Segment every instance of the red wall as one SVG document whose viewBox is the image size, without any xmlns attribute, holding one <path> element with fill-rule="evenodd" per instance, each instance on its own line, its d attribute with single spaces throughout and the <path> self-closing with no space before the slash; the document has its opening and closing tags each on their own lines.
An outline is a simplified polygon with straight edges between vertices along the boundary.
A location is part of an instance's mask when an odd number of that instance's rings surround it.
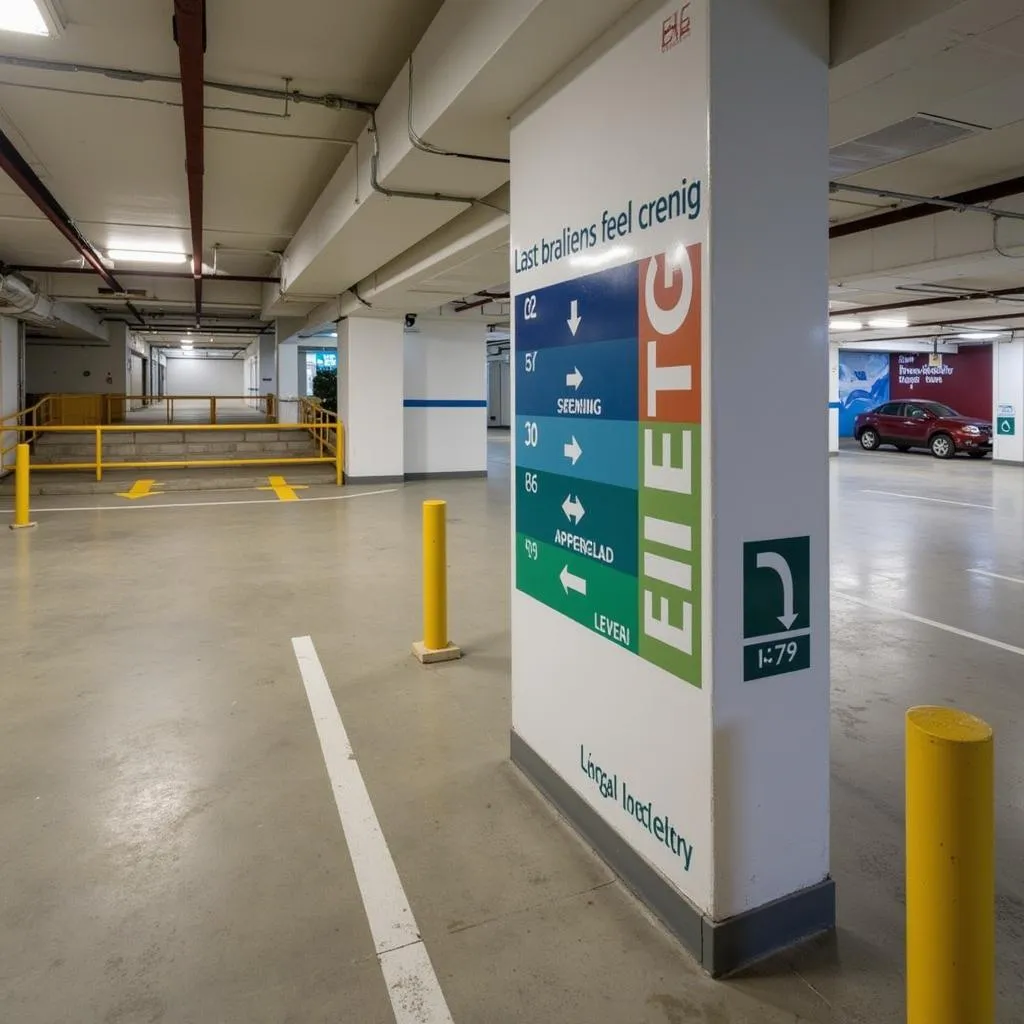
<svg viewBox="0 0 1024 1024">
<path fill-rule="evenodd" d="M 897 399 L 935 400 L 947 404 L 963 415 L 991 419 L 993 410 L 992 379 L 992 350 L 990 345 L 965 347 L 955 354 L 942 356 L 942 367 L 929 370 L 927 354 L 902 355 L 894 353 L 890 355 L 890 398 Z"/>
</svg>

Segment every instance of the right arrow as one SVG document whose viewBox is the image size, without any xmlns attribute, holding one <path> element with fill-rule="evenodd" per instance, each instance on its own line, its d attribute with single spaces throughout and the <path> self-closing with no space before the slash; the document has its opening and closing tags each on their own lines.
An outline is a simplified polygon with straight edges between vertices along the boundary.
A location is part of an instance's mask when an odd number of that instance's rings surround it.
<svg viewBox="0 0 1024 1024">
<path fill-rule="evenodd" d="M 585 514 L 585 509 L 578 497 L 567 496 L 561 507 L 567 518 L 577 526 Z"/>
<path fill-rule="evenodd" d="M 569 571 L 566 565 L 561 572 L 559 578 L 564 590 L 566 594 L 571 590 L 583 596 L 587 595 L 587 581 L 580 577 L 574 575 Z"/>
<path fill-rule="evenodd" d="M 564 457 L 570 459 L 574 466 L 583 453 L 583 451 L 574 435 L 571 442 L 563 446 Z"/>
<path fill-rule="evenodd" d="M 575 388 L 573 390 L 578 390 L 584 379 L 582 374 L 576 366 L 572 372 L 566 375 L 566 386 Z"/>
<path fill-rule="evenodd" d="M 777 552 L 765 551 L 757 554 L 756 566 L 760 569 L 770 569 L 778 574 L 783 588 L 783 614 L 777 617 L 786 630 L 790 630 L 798 617 L 793 607 L 794 597 L 792 573 L 789 564 L 783 556 Z"/>
<path fill-rule="evenodd" d="M 578 312 L 578 300 L 572 300 L 571 305 L 570 318 L 566 321 L 574 338 L 583 319 Z"/>
</svg>

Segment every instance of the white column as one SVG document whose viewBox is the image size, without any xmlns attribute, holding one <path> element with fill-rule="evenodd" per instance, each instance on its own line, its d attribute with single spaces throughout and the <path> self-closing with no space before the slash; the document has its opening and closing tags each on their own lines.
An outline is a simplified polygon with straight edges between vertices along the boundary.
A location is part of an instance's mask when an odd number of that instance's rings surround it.
<svg viewBox="0 0 1024 1024">
<path fill-rule="evenodd" d="M 128 395 L 130 388 L 131 343 L 129 327 L 126 323 L 118 321 L 108 324 L 111 354 L 108 373 L 103 380 L 83 389 L 115 394 Z"/>
<path fill-rule="evenodd" d="M 276 394 L 277 390 L 276 333 L 274 335 L 268 334 L 261 335 L 258 340 L 257 359 L 257 379 L 259 395 Z"/>
<path fill-rule="evenodd" d="M 996 461 L 1020 464 L 1024 463 L 1024 373 L 1024 339 L 1016 339 L 1010 342 L 993 344 L 993 422 L 994 434 L 993 457 Z"/>
<path fill-rule="evenodd" d="M 338 324 L 338 386 L 339 412 L 346 430 L 345 463 L 346 478 L 350 483 L 401 481 L 405 473 L 403 408 L 404 392 L 404 359 L 403 326 L 402 321 L 362 318 L 350 318 Z"/>
<path fill-rule="evenodd" d="M 406 477 L 463 476 L 485 475 L 487 470 L 486 325 L 474 321 L 430 320 L 420 317 L 414 330 L 405 332 L 405 365 L 404 436 Z"/>
<path fill-rule="evenodd" d="M 512 135 L 515 588 L 512 602 L 513 756 L 713 973 L 721 973 L 834 924 L 834 888 L 829 877 L 828 465 L 820 454 L 830 424 L 821 392 L 831 393 L 827 325 L 827 16 L 822 5 L 783 0 L 643 2 L 573 70 L 518 113 Z"/>
<path fill-rule="evenodd" d="M 838 454 L 839 447 L 839 345 L 830 341 L 829 346 L 828 434 L 829 448 L 830 455 Z"/>
<path fill-rule="evenodd" d="M 0 419 L 18 412 L 21 407 L 20 359 L 19 354 L 22 327 L 20 322 L 14 318 L 0 316 Z M 14 432 L 0 432 L 0 451 L 13 447 L 19 441 L 19 435 Z M 10 450 L 3 455 L 0 473 L 8 466 L 14 466 L 14 451 Z"/>
</svg>

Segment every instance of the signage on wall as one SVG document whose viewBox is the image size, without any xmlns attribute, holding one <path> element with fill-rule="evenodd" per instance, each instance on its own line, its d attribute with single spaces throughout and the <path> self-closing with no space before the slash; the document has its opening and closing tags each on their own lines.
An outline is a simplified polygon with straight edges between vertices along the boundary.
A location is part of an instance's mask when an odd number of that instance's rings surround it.
<svg viewBox="0 0 1024 1024">
<path fill-rule="evenodd" d="M 315 354 L 315 366 L 317 371 L 326 370 L 336 370 L 338 363 L 337 351 L 317 351 Z"/>
<path fill-rule="evenodd" d="M 1015 429 L 1015 417 L 1001 415 L 997 417 L 997 427 L 996 431 L 998 435 L 1005 436 L 1014 436 L 1016 432 Z"/>
<path fill-rule="evenodd" d="M 700 244 L 662 255 L 544 288 L 517 298 L 516 588 L 607 639 L 695 686 L 701 687 L 700 567 L 701 563 L 701 367 Z"/>
<path fill-rule="evenodd" d="M 744 681 L 807 669 L 810 664 L 810 538 L 803 536 L 744 543 L 743 572 L 744 579 L 743 596 Z"/>
</svg>

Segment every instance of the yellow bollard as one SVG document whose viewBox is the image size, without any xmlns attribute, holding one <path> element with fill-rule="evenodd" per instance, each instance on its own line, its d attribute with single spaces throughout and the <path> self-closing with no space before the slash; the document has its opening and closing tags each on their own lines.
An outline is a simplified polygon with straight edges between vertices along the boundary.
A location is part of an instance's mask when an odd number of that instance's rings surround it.
<svg viewBox="0 0 1024 1024">
<path fill-rule="evenodd" d="M 15 500 L 14 519 L 10 529 L 24 529 L 33 527 L 37 524 L 30 521 L 30 503 L 29 499 L 30 483 L 30 452 L 29 445 L 25 443 L 19 443 L 16 447 L 15 480 Z"/>
<path fill-rule="evenodd" d="M 210 410 L 210 425 L 216 425 L 217 421 L 216 408 L 216 398 L 211 396 L 209 400 Z"/>
<path fill-rule="evenodd" d="M 341 486 L 343 482 L 344 436 L 344 431 L 340 419 L 336 421 L 336 436 L 335 441 L 336 445 L 335 460 L 335 465 L 336 485 Z"/>
<path fill-rule="evenodd" d="M 461 657 L 461 649 L 448 641 L 446 567 L 446 502 L 438 500 L 428 500 L 423 503 L 423 597 L 424 639 L 413 645 L 413 652 L 421 663 L 455 660 Z"/>
<path fill-rule="evenodd" d="M 907 1024 L 991 1024 L 994 1020 L 995 963 L 994 860 L 994 779 L 993 734 L 990 725 L 970 714 L 946 707 L 915 707 L 906 714 L 906 884 Z"/>
</svg>

